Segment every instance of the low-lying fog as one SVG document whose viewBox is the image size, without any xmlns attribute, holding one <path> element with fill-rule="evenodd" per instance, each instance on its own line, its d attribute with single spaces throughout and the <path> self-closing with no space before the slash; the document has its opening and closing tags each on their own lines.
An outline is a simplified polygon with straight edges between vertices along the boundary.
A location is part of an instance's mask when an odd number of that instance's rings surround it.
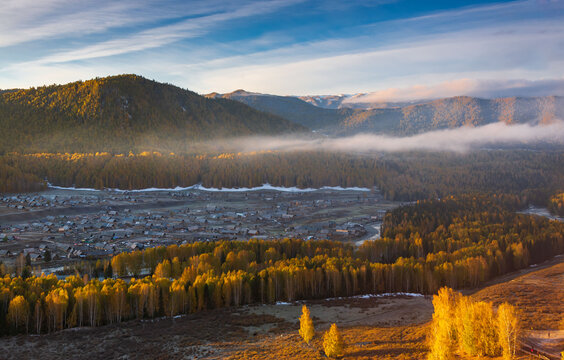
<svg viewBox="0 0 564 360">
<path fill-rule="evenodd" d="M 326 137 L 308 138 L 296 136 L 290 137 L 249 137 L 221 141 L 221 147 L 226 150 L 244 152 L 274 150 L 282 151 L 305 150 L 324 150 L 350 152 L 394 152 L 420 150 L 431 151 L 444 151 L 465 152 L 474 149 L 496 146 L 511 146 L 544 144 L 555 145 L 564 145 L 564 121 L 557 121 L 547 125 L 534 125 L 526 124 L 508 125 L 504 123 L 494 123 L 477 127 L 464 127 L 432 131 L 411 136 L 400 137 L 372 134 L 360 134 L 348 137 L 332 138 Z"/>
</svg>

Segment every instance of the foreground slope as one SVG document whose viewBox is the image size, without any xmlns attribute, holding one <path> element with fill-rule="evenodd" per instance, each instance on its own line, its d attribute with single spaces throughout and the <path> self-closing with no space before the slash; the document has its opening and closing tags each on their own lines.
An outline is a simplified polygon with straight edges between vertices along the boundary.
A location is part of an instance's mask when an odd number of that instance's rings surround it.
<svg viewBox="0 0 564 360">
<path fill-rule="evenodd" d="M 156 82 L 134 75 L 123 75 L 67 84 L 0 93 L 0 133 L 7 134 L 0 143 L 0 151 L 37 152 L 43 151 L 56 152 L 110 151 L 125 152 L 130 150 L 169 149 L 174 150 L 177 145 L 196 139 L 208 139 L 242 135 L 273 134 L 301 131 L 306 129 L 277 116 L 261 112 L 240 103 L 223 99 L 208 99 L 193 92 L 170 85 Z"/>
<path fill-rule="evenodd" d="M 338 323 L 346 344 L 344 359 L 410 359 L 417 360 L 426 358 L 428 326 L 432 311 L 431 298 L 397 296 L 384 298 L 360 299 L 349 298 L 329 301 L 321 300 L 305 302 L 312 312 L 316 333 L 311 346 L 306 345 L 298 334 L 298 319 L 301 309 L 301 302 L 290 305 L 258 305 L 245 308 L 217 309 L 172 319 L 140 320 L 94 328 L 78 328 L 40 336 L 24 335 L 0 338 L 0 350 L 19 358 L 61 359 L 66 356 L 78 359 L 133 357 L 137 359 L 183 359 L 187 358 L 214 359 L 327 359 L 321 351 L 322 333 L 334 322 Z M 564 263 L 556 258 L 536 272 L 533 267 L 523 276 L 518 272 L 503 276 L 503 282 L 483 288 L 472 296 L 477 300 L 493 301 L 497 305 L 507 300 L 522 309 L 525 330 L 536 329 L 525 333 L 525 342 L 536 340 L 542 350 L 552 353 L 564 349 L 561 332 L 554 331 L 554 322 L 551 318 L 563 314 L 559 307 L 563 290 L 560 284 Z M 530 358 L 520 351 L 516 358 L 525 359 Z M 547 329 L 552 329 L 549 339 Z M 92 338 L 100 339 L 93 344 Z"/>
</svg>

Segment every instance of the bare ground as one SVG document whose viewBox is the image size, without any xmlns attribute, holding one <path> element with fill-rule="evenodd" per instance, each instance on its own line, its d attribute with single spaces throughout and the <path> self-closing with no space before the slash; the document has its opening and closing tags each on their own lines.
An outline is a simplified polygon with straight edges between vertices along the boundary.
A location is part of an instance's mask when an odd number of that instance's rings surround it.
<svg viewBox="0 0 564 360">
<path fill-rule="evenodd" d="M 0 358 L 5 359 L 157 359 L 218 359 L 243 356 L 256 352 L 259 358 L 268 358 L 270 352 L 259 354 L 265 346 L 288 341 L 294 352 L 308 354 L 317 353 L 316 348 L 302 345 L 296 336 L 298 327 L 297 320 L 301 311 L 301 304 L 277 305 L 251 306 L 238 309 L 223 309 L 188 315 L 175 319 L 159 319 L 152 321 L 131 321 L 124 324 L 112 325 L 96 328 L 77 328 L 40 336 L 24 335 L 0 339 Z M 335 321 L 343 328 L 356 326 L 372 328 L 382 326 L 393 328 L 429 321 L 432 310 L 430 299 L 421 298 L 393 297 L 395 298 L 325 300 L 308 302 L 316 328 L 323 330 Z M 368 345 L 359 340 L 359 350 Z"/>
</svg>

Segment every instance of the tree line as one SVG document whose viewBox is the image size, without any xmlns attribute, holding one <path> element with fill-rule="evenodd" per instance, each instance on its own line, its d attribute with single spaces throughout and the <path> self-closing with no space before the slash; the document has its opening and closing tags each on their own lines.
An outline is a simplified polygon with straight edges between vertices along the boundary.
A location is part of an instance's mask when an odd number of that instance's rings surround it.
<svg viewBox="0 0 564 360">
<path fill-rule="evenodd" d="M 556 152 L 506 151 L 482 151 L 465 154 L 439 153 L 411 153 L 363 156 L 356 154 L 321 152 L 266 152 L 253 153 L 202 153 L 182 154 L 150 152 L 121 154 L 101 153 L 68 153 L 6 154 L 0 157 L 0 192 L 34 191 L 45 186 L 45 180 L 55 185 L 83 187 L 102 189 L 106 188 L 135 189 L 152 187 L 173 188 L 178 186 L 185 187 L 200 183 L 204 186 L 218 188 L 255 187 L 267 183 L 277 186 L 296 187 L 300 188 L 330 186 L 379 188 L 388 200 L 411 201 L 477 192 L 494 194 L 505 193 L 517 195 L 527 202 L 547 206 L 551 195 L 561 193 L 564 188 L 564 153 Z"/>
<path fill-rule="evenodd" d="M 22 277 L 5 275 L 0 282 L 0 328 L 7 332 L 43 332 L 84 325 L 94 326 L 132 319 L 191 313 L 208 309 L 248 304 L 396 292 L 413 292 L 432 294 L 445 285 L 453 288 L 474 287 L 494 277 L 564 253 L 564 224 L 535 216 L 514 214 L 515 198 L 469 195 L 456 198 L 424 201 L 394 210 L 387 218 L 383 239 L 366 242 L 357 248 L 343 242 L 294 239 L 204 242 L 148 249 L 115 255 L 103 270 L 104 280 L 75 276 L 58 280 L 54 275 Z M 410 211 L 419 215 L 410 216 Z"/>
</svg>

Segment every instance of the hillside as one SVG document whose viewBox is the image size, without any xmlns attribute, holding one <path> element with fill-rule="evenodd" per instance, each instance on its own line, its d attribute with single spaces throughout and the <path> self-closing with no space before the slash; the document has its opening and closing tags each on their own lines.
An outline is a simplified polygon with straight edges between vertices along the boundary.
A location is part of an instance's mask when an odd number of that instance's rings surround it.
<svg viewBox="0 0 564 360">
<path fill-rule="evenodd" d="M 66 84 L 0 93 L 0 133 L 7 134 L 0 143 L 0 153 L 13 151 L 24 152 L 83 152 L 106 151 L 123 152 L 153 149 L 175 150 L 178 144 L 184 145 L 186 141 L 256 134 L 276 134 L 303 131 L 307 129 L 276 116 L 261 112 L 238 102 L 222 99 L 208 99 L 193 92 L 170 85 L 156 82 L 134 75 L 122 75 Z"/>
<path fill-rule="evenodd" d="M 485 99 L 463 96 L 435 100 L 417 104 L 397 103 L 383 103 L 372 109 L 353 108 L 345 107 L 350 105 L 354 107 L 354 103 L 343 105 L 343 96 L 305 97 L 277 96 L 246 92 L 240 90 L 232 93 L 222 95 L 213 93 L 207 96 L 228 98 L 242 102 L 259 110 L 271 113 L 331 135 L 350 135 L 363 132 L 370 132 L 400 135 L 410 135 L 432 130 L 465 126 L 478 126 L 500 121 L 508 123 L 546 123 L 556 118 L 564 118 L 564 97 L 547 97 L 525 98 L 520 97 Z"/>
<path fill-rule="evenodd" d="M 295 97 L 289 96 L 280 96 L 246 92 L 243 90 L 237 90 L 231 93 L 223 94 L 212 93 L 204 96 L 211 98 L 219 99 L 217 98 L 229 99 L 244 103 L 258 110 L 268 112 L 279 116 L 312 129 L 323 129 L 329 127 L 337 126 L 352 110 L 346 109 L 342 111 L 315 106 Z"/>
</svg>

